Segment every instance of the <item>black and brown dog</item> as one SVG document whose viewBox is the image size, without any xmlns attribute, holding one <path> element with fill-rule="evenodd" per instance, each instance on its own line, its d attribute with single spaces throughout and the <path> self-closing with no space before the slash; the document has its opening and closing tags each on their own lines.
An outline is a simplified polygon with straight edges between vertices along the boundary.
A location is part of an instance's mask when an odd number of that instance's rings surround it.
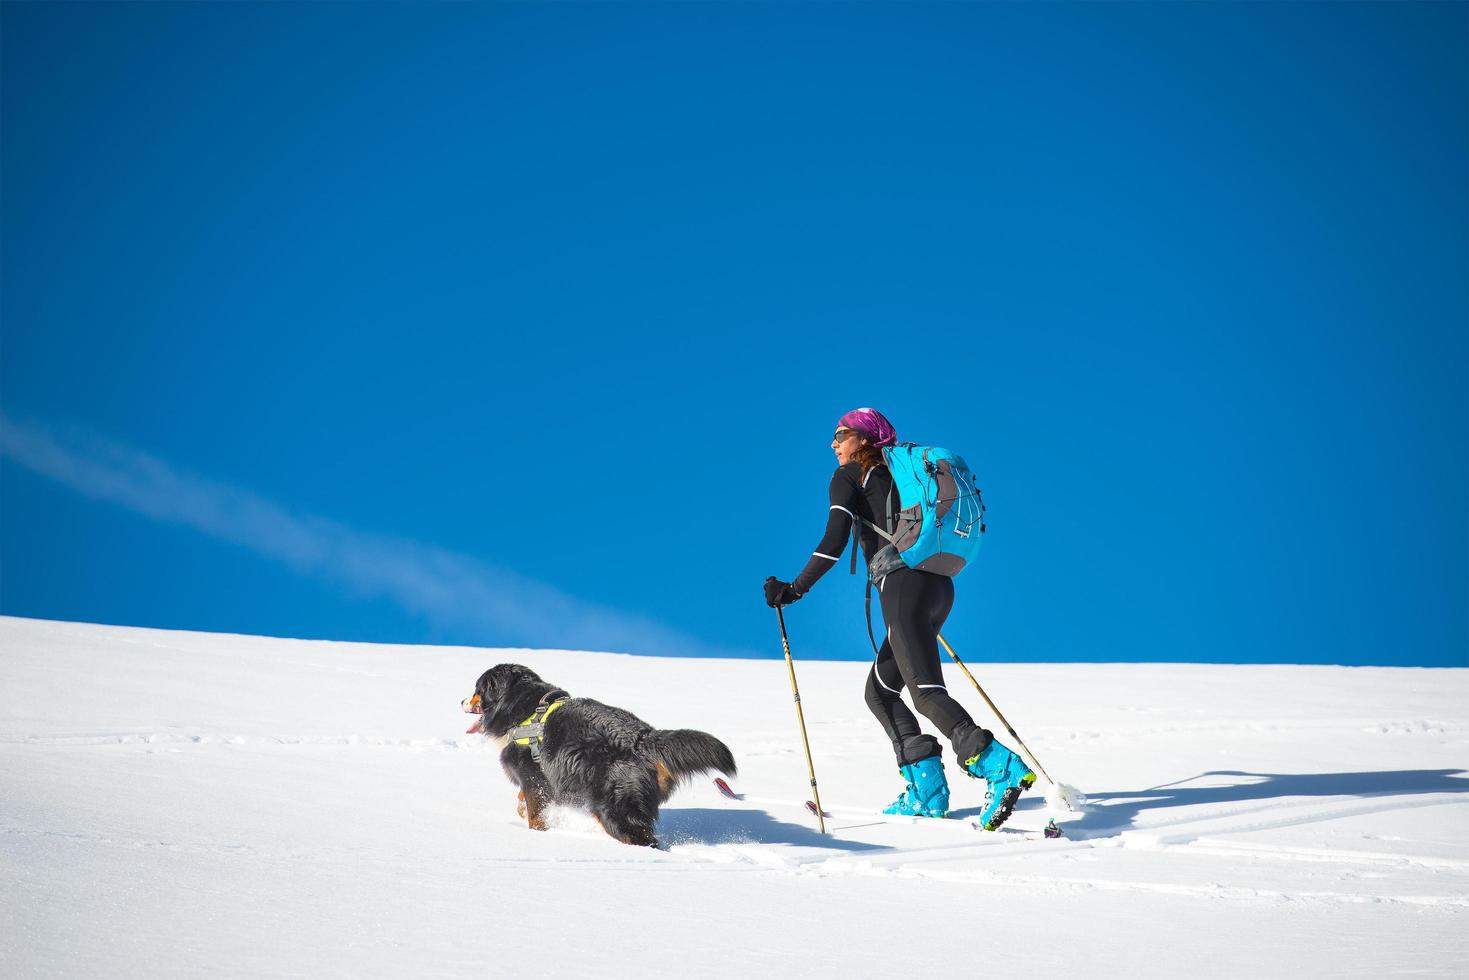
<svg viewBox="0 0 1469 980">
<path fill-rule="evenodd" d="M 731 752 L 720 740 L 700 730 L 656 730 L 628 711 L 585 698 L 573 698 L 520 664 L 500 664 L 482 674 L 472 696 L 463 702 L 464 710 L 482 715 L 467 731 L 479 732 L 505 743 L 500 759 L 506 775 L 519 789 L 517 810 L 531 829 L 545 830 L 544 808 L 548 803 L 589 809 L 607 833 L 623 843 L 657 847 L 654 829 L 660 807 L 681 781 L 714 770 L 733 777 L 737 769 Z M 542 728 L 529 730 L 521 726 L 544 717 Z"/>
</svg>

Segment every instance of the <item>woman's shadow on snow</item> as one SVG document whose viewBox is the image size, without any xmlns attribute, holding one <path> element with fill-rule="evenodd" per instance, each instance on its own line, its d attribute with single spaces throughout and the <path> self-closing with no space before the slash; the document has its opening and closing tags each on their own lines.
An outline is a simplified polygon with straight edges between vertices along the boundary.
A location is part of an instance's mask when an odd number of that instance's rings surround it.
<svg viewBox="0 0 1469 980">
<path fill-rule="evenodd" d="M 1066 835 L 1077 838 L 1102 836 L 1132 828 L 1142 812 L 1185 808 L 1199 805 L 1259 802 L 1293 797 L 1350 797 L 1367 798 L 1447 793 L 1469 793 L 1469 771 L 1461 769 L 1414 770 L 1307 774 L 1258 773 L 1232 770 L 1214 770 L 1171 783 L 1145 789 L 1087 793 L 1088 807 L 1080 819 L 1065 822 Z M 1019 809 L 1035 809 L 1046 804 L 1038 797 L 1023 801 Z M 1199 814 L 1199 820 L 1228 814 Z"/>
<path fill-rule="evenodd" d="M 716 845 L 744 844 L 805 846 L 856 852 L 888 850 L 886 846 L 841 839 L 829 833 L 823 835 L 815 827 L 781 820 L 761 809 L 666 808 L 661 812 L 657 825 L 657 836 L 666 844 L 675 846 L 693 844 Z"/>
</svg>

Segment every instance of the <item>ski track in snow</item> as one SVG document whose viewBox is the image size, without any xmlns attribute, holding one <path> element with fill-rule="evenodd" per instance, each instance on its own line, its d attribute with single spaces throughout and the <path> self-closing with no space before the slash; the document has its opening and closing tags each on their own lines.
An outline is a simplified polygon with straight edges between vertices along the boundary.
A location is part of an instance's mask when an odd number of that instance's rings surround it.
<svg viewBox="0 0 1469 980">
<path fill-rule="evenodd" d="M 498 752 L 481 738 L 394 738 L 358 735 L 291 735 L 263 736 L 238 734 L 165 732 L 150 731 L 146 732 L 92 732 L 12 737 L 0 737 L 0 745 L 11 744 L 39 745 L 63 747 L 85 747 L 111 745 L 204 745 L 217 744 L 243 746 L 356 746 L 421 750 L 458 750 Z"/>
<path fill-rule="evenodd" d="M 658 660 L 566 652 L 468 650 L 315 643 L 0 619 L 0 849 L 7 861 L 0 897 L 21 913 L 30 945 L 0 938 L 0 967 L 50 973 L 72 939 L 50 915 L 76 901 L 96 875 L 126 883 L 131 866 L 155 899 L 199 872 L 277 893 L 280 868 L 308 866 L 350 875 L 365 860 L 411 871 L 453 865 L 477 877 L 596 882 L 615 880 L 645 904 L 679 881 L 707 900 L 732 889 L 779 909 L 813 887 L 839 909 L 830 881 L 858 891 L 848 914 L 860 920 L 877 894 L 947 902 L 960 893 L 1049 906 L 1068 916 L 1129 909 L 1158 919 L 1158 938 L 1207 920 L 1251 921 L 1267 909 L 1282 936 L 1271 955 L 1344 975 L 1398 969 L 1452 975 L 1469 962 L 1464 913 L 1469 901 L 1469 672 L 1143 665 L 1015 665 L 987 668 L 1002 703 L 1050 770 L 1093 797 L 1084 813 L 1050 810 L 1038 785 L 998 834 L 974 826 L 983 789 L 948 766 L 958 820 L 886 818 L 877 812 L 898 788 L 880 731 L 862 712 L 857 664 L 801 664 L 801 685 L 830 834 L 820 837 L 797 796 L 807 779 L 780 663 Z M 704 727 L 727 740 L 741 763 L 741 801 L 725 800 L 703 781 L 682 789 L 664 809 L 656 852 L 612 843 L 586 814 L 554 808 L 548 833 L 525 830 L 489 740 L 464 734 L 457 702 L 483 668 L 501 659 L 524 661 L 567 688 L 632 709 L 662 727 Z M 1324 936 L 1322 923 L 1364 908 L 1390 921 L 1377 956 Z M 111 975 L 149 975 L 105 956 L 129 927 L 95 907 L 88 937 L 102 950 L 91 966 Z M 237 941 L 227 924 L 190 923 L 226 943 Z M 1241 703 L 1281 717 L 1229 720 Z M 1068 836 L 1048 841 L 1037 832 L 1053 816 Z M 147 961 L 168 963 L 166 928 Z M 290 958 L 264 974 L 295 975 L 301 962 Z M 166 874 L 146 870 L 163 859 L 178 867 Z M 961 696 L 983 724 L 978 698 Z M 1072 966 L 1093 966 L 1084 950 Z"/>
</svg>

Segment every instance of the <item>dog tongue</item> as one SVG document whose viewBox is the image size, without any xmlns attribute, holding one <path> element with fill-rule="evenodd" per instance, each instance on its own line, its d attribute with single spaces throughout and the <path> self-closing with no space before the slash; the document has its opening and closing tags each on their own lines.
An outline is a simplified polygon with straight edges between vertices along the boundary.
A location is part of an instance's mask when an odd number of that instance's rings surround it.
<svg viewBox="0 0 1469 980">
<path fill-rule="evenodd" d="M 479 732 L 480 723 L 480 719 L 477 718 L 466 730 L 466 734 L 473 734 Z"/>
</svg>

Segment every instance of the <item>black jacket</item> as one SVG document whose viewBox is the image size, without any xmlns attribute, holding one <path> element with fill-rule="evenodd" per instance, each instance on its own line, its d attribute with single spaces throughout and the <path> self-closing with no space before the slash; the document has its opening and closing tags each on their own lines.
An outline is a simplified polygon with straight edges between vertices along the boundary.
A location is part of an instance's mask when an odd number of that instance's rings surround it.
<svg viewBox="0 0 1469 980">
<path fill-rule="evenodd" d="M 830 482 L 830 508 L 826 529 L 811 558 L 792 584 L 799 593 L 806 593 L 822 575 L 837 564 L 851 535 L 854 517 L 860 517 L 892 532 L 890 513 L 895 513 L 898 505 L 890 473 L 885 466 L 879 465 L 869 470 L 864 481 L 860 462 L 851 462 L 837 467 Z M 857 532 L 868 563 L 885 541 L 865 523 Z"/>
</svg>

